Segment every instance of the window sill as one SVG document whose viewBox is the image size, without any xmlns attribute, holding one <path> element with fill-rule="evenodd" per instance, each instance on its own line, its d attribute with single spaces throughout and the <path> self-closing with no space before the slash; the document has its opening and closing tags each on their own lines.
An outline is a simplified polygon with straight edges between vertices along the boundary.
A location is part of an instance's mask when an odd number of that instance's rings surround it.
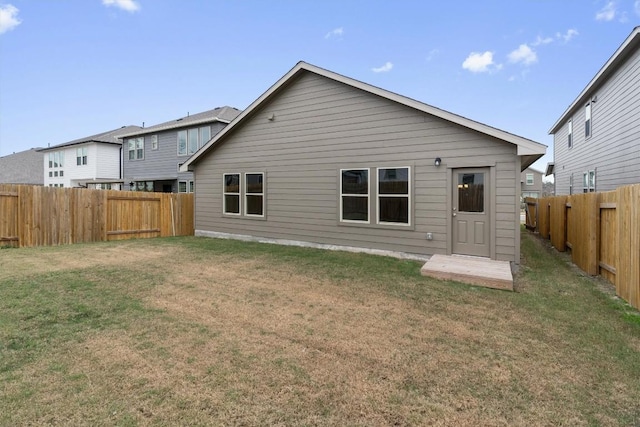
<svg viewBox="0 0 640 427">
<path fill-rule="evenodd" d="M 251 215 L 230 214 L 226 213 L 222 213 L 221 217 L 226 218 L 236 219 L 243 220 L 241 219 L 248 220 L 266 221 L 267 219 L 266 215 L 261 216 Z"/>
<path fill-rule="evenodd" d="M 338 220 L 337 225 L 341 227 L 351 227 L 373 229 L 410 231 L 415 231 L 415 224 L 405 224 L 395 223 L 397 224 L 389 223 L 370 223 L 346 222 Z"/>
</svg>

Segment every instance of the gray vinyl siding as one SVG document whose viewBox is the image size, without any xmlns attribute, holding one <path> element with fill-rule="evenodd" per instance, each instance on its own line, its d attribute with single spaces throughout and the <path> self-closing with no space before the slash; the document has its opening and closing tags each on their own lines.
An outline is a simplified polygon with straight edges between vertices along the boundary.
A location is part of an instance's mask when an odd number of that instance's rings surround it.
<svg viewBox="0 0 640 427">
<path fill-rule="evenodd" d="M 447 231 L 450 197 L 449 166 L 494 166 L 495 194 L 495 254 L 498 259 L 516 261 L 519 256 L 517 245 L 516 207 L 519 196 L 519 162 L 515 146 L 391 101 L 311 73 L 304 73 L 244 123 L 236 127 L 223 143 L 196 162 L 196 230 L 218 232 L 328 244 L 371 248 L 419 254 L 446 254 L 449 237 Z M 358 226 L 339 222 L 339 171 L 343 168 L 371 168 L 370 185 L 375 186 L 375 167 L 412 167 L 412 226 Z M 265 172 L 266 192 L 266 220 L 222 216 L 222 175 L 233 172 Z M 441 167 L 434 166 L 435 157 L 442 157 Z M 425 240 L 427 231 L 435 234 L 432 241 Z M 370 220 L 375 225 L 376 213 L 372 208 Z M 272 114 L 276 115 L 273 121 L 267 119 Z"/>
<path fill-rule="evenodd" d="M 636 50 L 624 63 L 602 86 L 592 89 L 591 98 L 597 95 L 597 101 L 592 104 L 592 136 L 585 139 L 584 121 L 585 117 L 584 105 L 579 106 L 573 115 L 573 146 L 570 150 L 567 146 L 568 122 L 564 124 L 554 136 L 554 158 L 555 164 L 554 175 L 557 195 L 569 194 L 569 186 L 570 174 L 574 176 L 574 193 L 583 193 L 583 173 L 592 170 L 596 170 L 596 191 L 608 191 L 624 185 L 640 183 L 640 107 L 640 50 Z"/>
<path fill-rule="evenodd" d="M 136 137 L 125 139 L 123 146 L 124 169 L 123 174 L 125 183 L 135 180 L 142 181 L 150 181 L 160 179 L 166 179 L 172 177 L 176 181 L 173 186 L 173 191 L 177 192 L 177 181 L 188 181 L 193 180 L 193 173 L 189 172 L 178 172 L 178 165 L 186 161 L 191 155 L 178 155 L 177 142 L 177 135 L 178 131 L 194 128 L 199 128 L 209 126 L 211 130 L 212 137 L 226 125 L 220 122 L 190 126 L 180 129 L 173 129 L 155 134 L 144 135 L 144 159 L 138 160 L 129 160 L 128 147 L 128 140 Z M 153 135 L 158 135 L 158 150 L 152 150 L 152 139 Z"/>
</svg>

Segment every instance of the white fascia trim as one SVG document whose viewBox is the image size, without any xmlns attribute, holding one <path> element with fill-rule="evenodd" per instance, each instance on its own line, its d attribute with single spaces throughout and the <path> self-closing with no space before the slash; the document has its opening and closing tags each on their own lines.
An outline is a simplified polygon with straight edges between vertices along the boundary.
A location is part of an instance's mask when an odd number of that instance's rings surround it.
<svg viewBox="0 0 640 427">
<path fill-rule="evenodd" d="M 347 246 L 323 244 L 301 241 L 282 239 L 276 239 L 253 236 L 201 230 L 195 230 L 194 235 L 198 237 L 204 237 L 226 239 L 281 245 L 302 247 L 338 251 L 343 251 L 355 253 L 364 253 L 374 255 L 394 257 L 394 258 L 421 261 L 427 261 L 431 256 L 425 255 L 385 250 Z"/>
</svg>

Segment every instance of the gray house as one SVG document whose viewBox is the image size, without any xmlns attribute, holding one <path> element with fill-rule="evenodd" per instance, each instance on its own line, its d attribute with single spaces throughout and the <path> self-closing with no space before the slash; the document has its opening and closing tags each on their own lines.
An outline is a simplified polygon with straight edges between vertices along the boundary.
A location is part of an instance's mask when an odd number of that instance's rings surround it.
<svg viewBox="0 0 640 427">
<path fill-rule="evenodd" d="M 192 170 L 196 179 L 195 212 L 196 235 L 257 240 L 288 244 L 383 253 L 428 254 L 469 254 L 519 263 L 519 222 L 520 173 L 546 152 L 543 145 L 309 64 L 300 62 L 263 94 L 183 165 L 181 170 Z"/>
<path fill-rule="evenodd" d="M 543 183 L 542 181 L 543 173 L 535 169 L 531 168 L 527 168 L 527 169 L 521 172 L 521 198 L 529 197 L 536 198 L 542 197 L 543 189 Z"/>
<path fill-rule="evenodd" d="M 0 183 L 13 184 L 43 185 L 44 181 L 44 173 L 42 159 L 42 154 L 38 152 L 38 148 L 31 149 L 0 157 Z"/>
<path fill-rule="evenodd" d="M 597 191 L 608 191 L 624 185 L 640 183 L 640 27 L 636 27 L 629 36 L 560 117 L 549 131 L 554 140 L 554 162 L 547 165 L 547 175 L 554 174 L 555 192 L 559 195 Z"/>
<path fill-rule="evenodd" d="M 179 166 L 198 150 L 240 113 L 237 109 L 226 106 L 211 110 L 130 132 L 120 136 L 123 141 L 123 175 L 126 189 L 141 191 L 172 192 L 193 192 L 194 187 L 193 174 L 189 172 L 179 172 Z"/>
</svg>

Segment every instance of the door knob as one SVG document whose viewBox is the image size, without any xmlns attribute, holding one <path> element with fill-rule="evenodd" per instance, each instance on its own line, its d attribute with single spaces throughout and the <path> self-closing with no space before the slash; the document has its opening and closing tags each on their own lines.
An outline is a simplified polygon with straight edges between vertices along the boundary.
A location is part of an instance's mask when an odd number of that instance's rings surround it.
<svg viewBox="0 0 640 427">
<path fill-rule="evenodd" d="M 457 213 L 455 212 L 453 212 L 452 216 L 455 217 L 457 216 Z"/>
</svg>

